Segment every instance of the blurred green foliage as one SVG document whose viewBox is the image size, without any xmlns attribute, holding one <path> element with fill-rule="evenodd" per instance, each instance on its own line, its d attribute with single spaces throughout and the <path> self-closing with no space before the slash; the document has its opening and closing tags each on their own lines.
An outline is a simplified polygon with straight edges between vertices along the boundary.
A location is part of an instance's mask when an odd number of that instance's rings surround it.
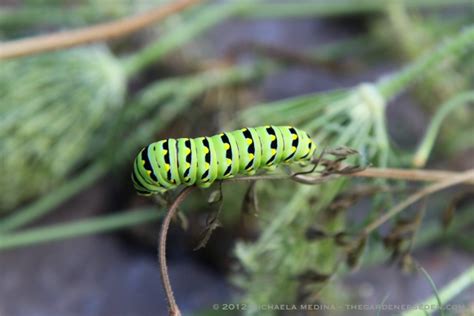
<svg viewBox="0 0 474 316">
<path fill-rule="evenodd" d="M 323 238 L 315 242 L 305 238 L 306 232 L 316 225 L 327 234 L 334 235 L 349 230 L 349 234 L 356 232 L 357 227 L 346 227 L 347 209 L 334 206 L 342 190 L 348 187 L 348 180 L 339 180 L 317 187 L 295 187 L 280 184 L 273 186 L 266 183 L 260 186 L 261 190 L 280 198 L 270 198 L 262 209 L 280 210 L 277 214 L 264 212 L 260 222 L 262 233 L 256 241 L 249 243 L 237 243 L 236 254 L 245 270 L 234 278 L 235 283 L 246 290 L 242 300 L 251 307 L 247 313 L 253 315 L 274 314 L 255 308 L 269 302 L 273 304 L 291 304 L 295 302 L 317 303 L 321 299 L 330 299 L 333 292 L 324 290 L 328 280 L 341 268 L 341 261 L 352 267 L 362 256 L 365 242 L 348 248 L 339 246 L 337 239 Z M 357 149 L 360 154 L 360 163 L 365 164 L 371 163 L 379 167 L 401 167 L 406 165 L 405 153 L 393 150 L 386 126 L 386 109 L 388 102 L 418 81 L 425 83 L 425 78 L 432 78 L 433 74 L 446 68 L 446 59 L 453 63 L 458 62 L 474 47 L 474 27 L 470 26 L 433 48 L 425 49 L 422 56 L 404 68 L 373 83 L 365 83 L 349 89 L 323 92 L 253 107 L 241 113 L 238 120 L 250 125 L 269 124 L 289 124 L 297 126 L 314 135 L 316 142 L 323 148 L 342 145 Z M 379 215 L 382 205 L 388 205 L 390 195 L 385 195 L 385 199 L 373 199 L 372 208 L 364 222 Z M 383 185 L 384 181 L 376 181 L 376 185 Z M 311 281 L 311 275 L 319 276 Z M 301 275 L 308 277 L 302 280 Z"/>
<path fill-rule="evenodd" d="M 387 105 L 404 91 L 414 92 L 421 109 L 433 117 L 423 143 L 417 151 L 424 162 L 473 146 L 472 112 L 464 106 L 471 101 L 474 73 L 472 12 L 468 10 L 451 15 L 416 10 L 472 4 L 469 0 L 413 0 L 404 5 L 373 0 L 355 1 L 317 1 L 301 3 L 271 3 L 256 1 L 209 2 L 168 20 L 158 27 L 162 35 L 156 40 L 153 35 L 123 43 L 131 54 L 123 58 L 105 46 L 87 47 L 0 62 L 0 207 L 0 212 L 16 211 L 0 219 L 0 248 L 16 247 L 114 229 L 158 219 L 150 210 L 15 232 L 22 226 L 53 210 L 56 206 L 114 169 L 125 172 L 124 164 L 130 162 L 139 148 L 160 134 L 168 134 L 172 123 L 187 117 L 186 112 L 197 115 L 202 96 L 243 83 L 250 83 L 272 72 L 286 69 L 287 63 L 261 53 L 254 62 L 243 65 L 223 63 L 206 70 L 186 48 L 200 34 L 229 19 L 291 18 L 364 15 L 369 29 L 361 35 L 327 45 L 320 45 L 303 53 L 306 60 L 330 68 L 348 61 L 362 67 L 395 58 L 402 66 L 372 82 L 361 83 L 347 88 L 310 94 L 251 107 L 235 113 L 222 105 L 213 108 L 224 117 L 236 119 L 223 125 L 292 124 L 311 133 L 321 149 L 342 145 L 357 149 L 361 155 L 350 162 L 381 167 L 408 167 L 414 156 L 410 150 L 397 148 L 387 130 Z M 371 209 L 361 223 L 348 222 L 347 211 L 353 204 L 343 204 L 353 186 L 346 178 L 318 186 L 305 186 L 289 182 L 257 182 L 261 211 L 255 225 L 259 234 L 254 241 L 238 242 L 234 252 L 239 263 L 231 278 L 244 291 L 239 299 L 251 305 L 327 301 L 333 300 L 338 287 L 327 286 L 328 282 L 347 272 L 343 264 L 372 263 L 382 257 L 381 235 L 375 235 L 366 243 L 359 244 L 357 251 L 343 247 L 334 239 L 309 240 L 307 231 L 317 231 L 323 234 L 353 233 L 393 202 L 393 194 L 383 193 L 373 197 Z M 0 7 L 0 31 L 5 38 L 92 23 L 137 12 L 161 1 L 79 1 L 73 7 L 56 0 L 42 1 L 29 0 L 19 7 Z M 429 224 L 420 235 L 424 244 L 442 236 L 443 228 Z M 161 65 L 174 63 L 169 53 L 181 49 L 178 60 L 182 69 L 175 73 L 161 72 Z M 201 125 L 188 119 L 185 123 L 197 130 L 221 129 L 216 120 Z M 242 196 L 225 196 L 236 210 Z M 474 219 L 470 216 L 456 226 L 461 231 Z M 382 188 L 388 183 L 375 179 L 370 184 Z M 250 309 L 246 314 L 263 315 L 262 311 Z M 144 41 L 142 50 L 137 50 L 135 41 Z M 22 203 L 30 200 L 34 202 L 15 210 Z M 228 214 L 227 222 L 239 217 Z M 439 146 L 432 152 L 436 139 Z M 442 124 L 449 117 L 450 125 Z"/>
<path fill-rule="evenodd" d="M 0 211 L 10 210 L 20 202 L 50 190 L 64 177 L 87 158 L 93 157 L 94 153 L 91 149 L 97 144 L 97 140 L 110 126 L 111 120 L 120 112 L 125 93 L 125 79 L 121 66 L 105 47 L 90 47 L 0 62 L 0 138 L 1 174 Z"/>
</svg>

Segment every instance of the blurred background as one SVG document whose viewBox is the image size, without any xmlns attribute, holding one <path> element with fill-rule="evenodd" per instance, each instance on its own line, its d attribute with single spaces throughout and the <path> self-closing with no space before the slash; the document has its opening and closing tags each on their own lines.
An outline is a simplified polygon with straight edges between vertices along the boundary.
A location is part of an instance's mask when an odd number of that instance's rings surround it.
<svg viewBox="0 0 474 316">
<path fill-rule="evenodd" d="M 248 126 L 291 124 L 310 133 L 320 149 L 346 145 L 360 152 L 349 163 L 380 168 L 428 169 L 427 174 L 439 175 L 439 171 L 461 172 L 474 168 L 474 22 L 473 0 L 436 0 L 380 1 L 376 0 L 222 1 L 191 1 L 170 15 L 134 32 L 84 46 L 0 58 L 0 316 L 65 315 L 167 315 L 167 306 L 161 286 L 155 248 L 161 220 L 167 209 L 151 198 L 137 196 L 130 180 L 133 159 L 142 147 L 161 138 L 196 137 Z M 364 236 L 367 225 L 430 183 L 408 176 L 403 180 L 344 177 L 323 184 L 305 185 L 286 180 L 257 182 L 249 190 L 249 182 L 224 182 L 220 224 L 203 249 L 192 250 L 202 240 L 207 220 L 217 209 L 209 198 L 217 187 L 194 191 L 180 208 L 186 220 L 172 222 L 167 247 L 169 271 L 176 299 L 184 315 L 416 315 L 416 310 L 372 310 L 378 304 L 394 305 L 426 303 L 452 305 L 441 313 L 434 307 L 425 312 L 437 315 L 474 315 L 474 211 L 472 183 L 458 185 L 425 197 Z M 171 6 L 174 1 L 146 0 L 0 0 L 0 55 L 10 41 L 82 28 Z M 310 306 L 314 310 L 291 309 L 292 304 Z"/>
</svg>

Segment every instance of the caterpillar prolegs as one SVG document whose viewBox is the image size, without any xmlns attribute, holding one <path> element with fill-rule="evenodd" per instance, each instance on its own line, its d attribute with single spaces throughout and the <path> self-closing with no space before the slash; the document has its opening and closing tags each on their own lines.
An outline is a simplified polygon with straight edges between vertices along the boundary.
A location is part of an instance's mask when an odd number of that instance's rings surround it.
<svg viewBox="0 0 474 316">
<path fill-rule="evenodd" d="M 263 126 L 265 127 L 245 128 L 208 137 L 168 139 L 152 143 L 141 150 L 134 161 L 132 178 L 135 189 L 140 195 L 148 195 L 165 192 L 180 185 L 190 186 L 194 185 L 205 188 L 210 186 L 215 180 L 221 180 L 231 178 L 237 175 L 253 175 L 257 169 L 273 169 L 281 163 L 310 162 L 316 147 L 307 133 L 290 126 Z"/>
</svg>

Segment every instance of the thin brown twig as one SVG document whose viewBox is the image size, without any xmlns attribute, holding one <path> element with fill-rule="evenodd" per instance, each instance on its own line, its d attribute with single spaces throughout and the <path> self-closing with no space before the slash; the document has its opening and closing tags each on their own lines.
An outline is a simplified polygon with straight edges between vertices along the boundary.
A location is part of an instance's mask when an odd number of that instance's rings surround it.
<svg viewBox="0 0 474 316">
<path fill-rule="evenodd" d="M 451 177 L 447 178 L 446 180 L 435 183 L 423 189 L 408 197 L 408 198 L 396 205 L 380 217 L 370 223 L 365 227 L 363 231 L 363 235 L 367 235 L 369 234 L 391 218 L 399 213 L 411 205 L 424 197 L 436 192 L 461 183 L 474 179 L 474 168 L 461 174 Z"/>
<path fill-rule="evenodd" d="M 267 180 L 273 180 L 292 179 L 299 183 L 308 184 L 316 184 L 344 176 L 357 177 L 380 178 L 399 180 L 426 182 L 435 182 L 462 175 L 465 173 L 463 172 L 437 170 L 426 170 L 406 169 L 384 168 L 366 168 L 366 169 L 352 173 L 344 174 L 331 174 L 324 176 L 312 176 L 300 174 L 294 175 L 262 175 L 237 177 L 226 180 L 227 181 L 244 181 Z M 470 184 L 474 184 L 474 179 L 468 177 L 463 183 Z"/>
<path fill-rule="evenodd" d="M 73 30 L 66 31 L 0 43 L 0 59 L 5 59 L 34 54 L 42 52 L 56 50 L 80 45 L 100 41 L 108 40 L 126 35 L 137 31 L 184 9 L 200 1 L 201 0 L 177 0 L 151 10 L 147 12 L 113 21 Z"/>
<path fill-rule="evenodd" d="M 440 170 L 430 170 L 408 169 L 382 168 L 367 168 L 363 170 L 350 175 L 348 176 L 362 177 L 395 179 L 414 181 L 432 182 L 433 181 L 442 181 L 447 179 L 464 174 L 465 172 L 448 171 Z M 474 184 L 474 179 L 467 178 L 465 182 L 470 184 Z"/>
<path fill-rule="evenodd" d="M 168 303 L 169 311 L 169 316 L 180 316 L 181 314 L 178 306 L 176 303 L 169 278 L 168 269 L 166 261 L 166 243 L 167 235 L 169 227 L 171 220 L 174 216 L 180 205 L 186 197 L 195 187 L 185 187 L 178 195 L 170 207 L 162 223 L 158 244 L 158 258 L 160 267 L 162 283 Z"/>
</svg>

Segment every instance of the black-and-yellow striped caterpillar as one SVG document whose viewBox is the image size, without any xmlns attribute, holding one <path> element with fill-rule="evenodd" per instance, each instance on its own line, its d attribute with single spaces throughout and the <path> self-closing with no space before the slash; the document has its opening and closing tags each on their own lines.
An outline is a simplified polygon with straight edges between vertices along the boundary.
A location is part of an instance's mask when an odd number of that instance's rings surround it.
<svg viewBox="0 0 474 316">
<path fill-rule="evenodd" d="M 274 169 L 278 164 L 300 162 L 306 163 L 310 161 L 316 148 L 309 135 L 305 132 L 290 126 L 263 126 L 265 127 L 245 128 L 208 137 L 168 139 L 155 142 L 142 149 L 135 159 L 132 176 L 134 187 L 140 195 L 148 195 L 165 192 L 180 185 L 190 186 L 194 185 L 205 188 L 210 186 L 214 181 L 226 179 L 239 175 L 253 175 L 259 168 Z"/>
</svg>

